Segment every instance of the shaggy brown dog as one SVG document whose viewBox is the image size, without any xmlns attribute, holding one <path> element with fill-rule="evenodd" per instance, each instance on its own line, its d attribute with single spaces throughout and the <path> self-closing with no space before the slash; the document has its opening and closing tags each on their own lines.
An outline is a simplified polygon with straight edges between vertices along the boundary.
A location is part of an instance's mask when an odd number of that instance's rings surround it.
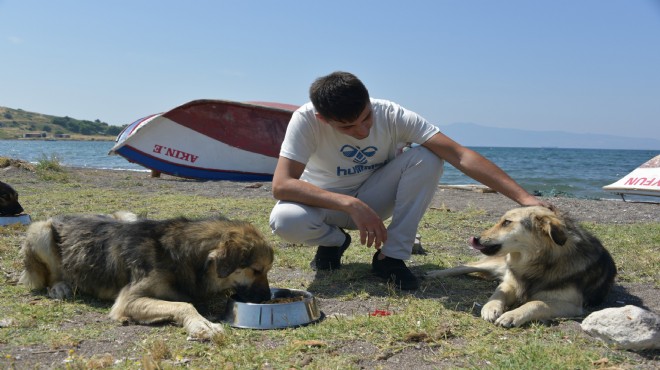
<svg viewBox="0 0 660 370">
<path fill-rule="evenodd" d="M 81 292 L 101 299 L 115 300 L 109 317 L 122 321 L 129 320 L 147 324 L 166 321 L 171 321 L 185 328 L 190 339 L 208 339 L 223 330 L 221 325 L 205 319 L 190 302 L 203 304 L 214 293 L 233 288 L 241 300 L 249 302 L 261 302 L 271 298 L 267 275 L 273 263 L 273 249 L 250 223 L 223 219 L 191 220 L 183 218 L 156 221 L 139 219 L 126 211 L 109 216 L 59 216 L 30 225 L 22 251 L 25 267 L 20 282 L 34 289 L 48 288 L 49 297 L 62 299 L 72 296 L 73 292 Z"/>
<path fill-rule="evenodd" d="M 23 208 L 18 201 L 18 194 L 10 185 L 0 181 L 0 216 L 12 216 L 17 215 L 23 212 Z"/>
<path fill-rule="evenodd" d="M 470 238 L 471 246 L 485 255 L 480 261 L 450 269 L 428 272 L 427 277 L 445 277 L 473 273 L 477 273 L 483 277 L 500 279 L 501 283 L 481 310 L 481 318 L 505 327 L 518 326 L 533 320 L 547 320 L 558 317 L 569 317 L 583 315 L 583 306 L 599 305 L 612 286 L 617 271 L 613 259 L 598 239 L 580 227 L 571 220 L 543 207 L 523 207 L 507 211 L 497 224 L 477 237 Z"/>
</svg>

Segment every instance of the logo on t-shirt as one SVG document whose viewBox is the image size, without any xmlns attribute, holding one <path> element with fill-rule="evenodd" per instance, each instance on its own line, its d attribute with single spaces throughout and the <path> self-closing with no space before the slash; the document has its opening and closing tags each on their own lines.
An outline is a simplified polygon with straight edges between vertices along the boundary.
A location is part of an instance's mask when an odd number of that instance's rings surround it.
<svg viewBox="0 0 660 370">
<path fill-rule="evenodd" d="M 340 150 L 343 155 L 349 158 L 353 158 L 353 162 L 359 164 L 366 164 L 368 160 L 367 158 L 372 157 L 376 153 L 378 149 L 373 146 L 369 146 L 363 149 L 362 150 L 359 146 L 355 147 L 351 145 L 344 145 Z"/>
<path fill-rule="evenodd" d="M 343 168 L 339 166 L 337 168 L 337 176 L 345 176 L 358 174 L 364 171 L 373 170 L 377 169 L 386 163 L 368 164 L 368 158 L 369 158 L 375 155 L 378 150 L 379 149 L 373 146 L 369 146 L 363 149 L 358 146 L 345 145 L 339 150 L 345 157 L 352 158 L 352 161 L 357 164 L 351 168 Z"/>
</svg>

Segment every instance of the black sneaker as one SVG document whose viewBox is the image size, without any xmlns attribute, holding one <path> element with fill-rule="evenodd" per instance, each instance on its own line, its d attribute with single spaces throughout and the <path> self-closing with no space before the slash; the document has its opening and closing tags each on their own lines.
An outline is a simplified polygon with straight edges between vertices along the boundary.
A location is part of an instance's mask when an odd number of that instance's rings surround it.
<svg viewBox="0 0 660 370">
<path fill-rule="evenodd" d="M 345 242 L 340 246 L 318 246 L 314 259 L 310 262 L 310 266 L 314 271 L 321 270 L 335 270 L 341 268 L 341 258 L 346 249 L 350 246 L 351 240 L 350 235 L 343 230 L 339 229 L 345 234 Z"/>
<path fill-rule="evenodd" d="M 379 250 L 374 255 L 372 261 L 372 272 L 378 276 L 393 283 L 402 290 L 418 290 L 419 284 L 417 279 L 412 272 L 408 269 L 403 260 L 391 258 L 386 256 L 383 260 L 378 260 Z"/>
</svg>

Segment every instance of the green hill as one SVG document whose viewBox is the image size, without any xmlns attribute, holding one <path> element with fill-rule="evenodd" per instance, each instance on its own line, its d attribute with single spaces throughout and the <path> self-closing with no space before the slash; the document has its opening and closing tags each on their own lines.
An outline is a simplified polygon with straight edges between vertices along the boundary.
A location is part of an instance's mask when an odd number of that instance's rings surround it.
<svg viewBox="0 0 660 370">
<path fill-rule="evenodd" d="M 99 120 L 92 121 L 75 119 L 67 116 L 61 117 L 25 111 L 21 109 L 14 109 L 0 106 L 0 139 L 16 139 L 23 138 L 28 134 L 36 134 L 43 138 L 50 139 L 64 135 L 69 135 L 70 139 L 79 140 L 113 140 L 125 126 L 113 126 Z"/>
</svg>

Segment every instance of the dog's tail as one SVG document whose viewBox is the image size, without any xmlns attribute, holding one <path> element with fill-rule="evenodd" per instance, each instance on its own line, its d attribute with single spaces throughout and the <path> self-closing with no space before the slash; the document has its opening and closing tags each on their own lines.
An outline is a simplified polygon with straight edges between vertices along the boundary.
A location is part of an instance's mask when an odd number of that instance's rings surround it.
<svg viewBox="0 0 660 370">
<path fill-rule="evenodd" d="M 32 289 L 43 289 L 62 279 L 61 257 L 55 241 L 55 233 L 50 220 L 32 223 L 27 231 L 27 235 L 22 247 L 21 252 L 24 264 L 24 269 L 19 280 L 20 283 L 25 285 Z"/>
<path fill-rule="evenodd" d="M 441 278 L 469 274 L 473 274 L 483 279 L 492 280 L 502 279 L 506 271 L 507 266 L 506 261 L 504 256 L 492 256 L 490 257 L 484 257 L 477 261 L 452 268 L 441 270 L 432 271 L 427 273 L 425 277 L 434 278 Z"/>
</svg>

